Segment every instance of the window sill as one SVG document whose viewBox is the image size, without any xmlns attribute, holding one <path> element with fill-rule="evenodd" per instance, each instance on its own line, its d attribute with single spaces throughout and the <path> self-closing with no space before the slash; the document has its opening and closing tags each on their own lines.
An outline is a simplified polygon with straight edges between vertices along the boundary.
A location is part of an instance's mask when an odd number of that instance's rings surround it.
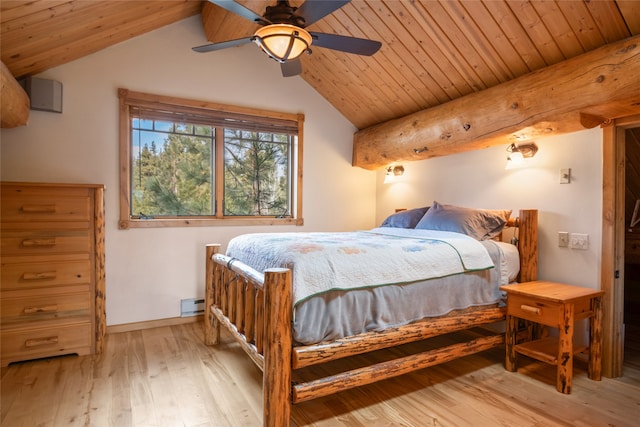
<svg viewBox="0 0 640 427">
<path fill-rule="evenodd" d="M 248 218 L 244 218 L 204 219 L 195 218 L 167 219 L 132 219 L 119 221 L 119 229 L 123 230 L 135 228 L 152 228 L 175 227 L 207 227 L 230 226 L 289 225 L 301 226 L 304 225 L 303 219 L 287 218 Z"/>
</svg>

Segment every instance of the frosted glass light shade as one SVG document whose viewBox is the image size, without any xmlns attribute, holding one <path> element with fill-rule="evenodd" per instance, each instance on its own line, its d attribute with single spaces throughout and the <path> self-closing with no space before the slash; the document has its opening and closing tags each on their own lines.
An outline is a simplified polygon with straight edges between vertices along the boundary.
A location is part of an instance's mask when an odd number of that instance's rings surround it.
<svg viewBox="0 0 640 427">
<path fill-rule="evenodd" d="M 273 24 L 259 28 L 254 34 L 253 41 L 260 46 L 262 50 L 275 60 L 282 63 L 296 58 L 309 49 L 312 42 L 312 37 L 307 31 L 302 28 L 287 24 Z"/>
</svg>

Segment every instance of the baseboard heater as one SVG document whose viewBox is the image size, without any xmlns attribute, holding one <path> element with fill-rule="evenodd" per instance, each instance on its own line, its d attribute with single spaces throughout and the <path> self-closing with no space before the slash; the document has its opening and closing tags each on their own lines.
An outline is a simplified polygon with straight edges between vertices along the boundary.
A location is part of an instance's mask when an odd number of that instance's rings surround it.
<svg viewBox="0 0 640 427">
<path fill-rule="evenodd" d="M 181 317 L 185 317 L 196 316 L 204 313 L 204 298 L 192 298 L 190 299 L 181 299 Z"/>
</svg>

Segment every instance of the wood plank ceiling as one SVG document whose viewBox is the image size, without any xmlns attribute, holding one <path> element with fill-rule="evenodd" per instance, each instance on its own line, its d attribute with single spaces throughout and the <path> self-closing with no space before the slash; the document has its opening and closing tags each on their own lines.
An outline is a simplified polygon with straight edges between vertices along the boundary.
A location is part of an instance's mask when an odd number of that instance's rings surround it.
<svg viewBox="0 0 640 427">
<path fill-rule="evenodd" d="M 303 78 L 359 129 L 411 114 L 483 90 L 611 43 L 640 33 L 640 2 L 632 0 L 442 0 L 355 0 L 310 26 L 309 30 L 380 40 L 384 45 L 373 57 L 363 57 L 316 47 L 311 55 L 303 57 Z M 209 41 L 218 42 L 252 35 L 256 25 L 207 2 L 183 0 L 127 1 L 114 0 L 1 0 L 1 59 L 15 77 L 36 74 L 152 30 L 202 12 L 204 28 Z M 272 0 L 237 0 L 260 15 Z M 300 5 L 303 0 L 292 0 L 292 5 Z M 256 47 L 256 55 L 265 55 Z M 206 53 L 215 60 L 215 52 Z"/>
</svg>

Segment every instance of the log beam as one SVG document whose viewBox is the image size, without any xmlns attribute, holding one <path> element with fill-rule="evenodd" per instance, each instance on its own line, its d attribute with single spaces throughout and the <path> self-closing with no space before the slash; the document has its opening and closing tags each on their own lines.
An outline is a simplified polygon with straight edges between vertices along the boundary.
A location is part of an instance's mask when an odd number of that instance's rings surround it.
<svg viewBox="0 0 640 427">
<path fill-rule="evenodd" d="M 3 62 L 0 62 L 0 126 L 3 128 L 11 128 L 26 125 L 29 117 L 30 101 L 28 96 L 22 87 L 17 81 Z"/>
<path fill-rule="evenodd" d="M 606 46 L 479 92 L 474 93 L 432 108 L 363 129 L 355 133 L 353 144 L 353 165 L 371 170 L 384 167 L 394 162 L 418 160 L 458 153 L 498 145 L 581 130 L 593 125 L 595 119 L 604 121 L 640 112 L 640 36 L 635 36 Z"/>
</svg>

